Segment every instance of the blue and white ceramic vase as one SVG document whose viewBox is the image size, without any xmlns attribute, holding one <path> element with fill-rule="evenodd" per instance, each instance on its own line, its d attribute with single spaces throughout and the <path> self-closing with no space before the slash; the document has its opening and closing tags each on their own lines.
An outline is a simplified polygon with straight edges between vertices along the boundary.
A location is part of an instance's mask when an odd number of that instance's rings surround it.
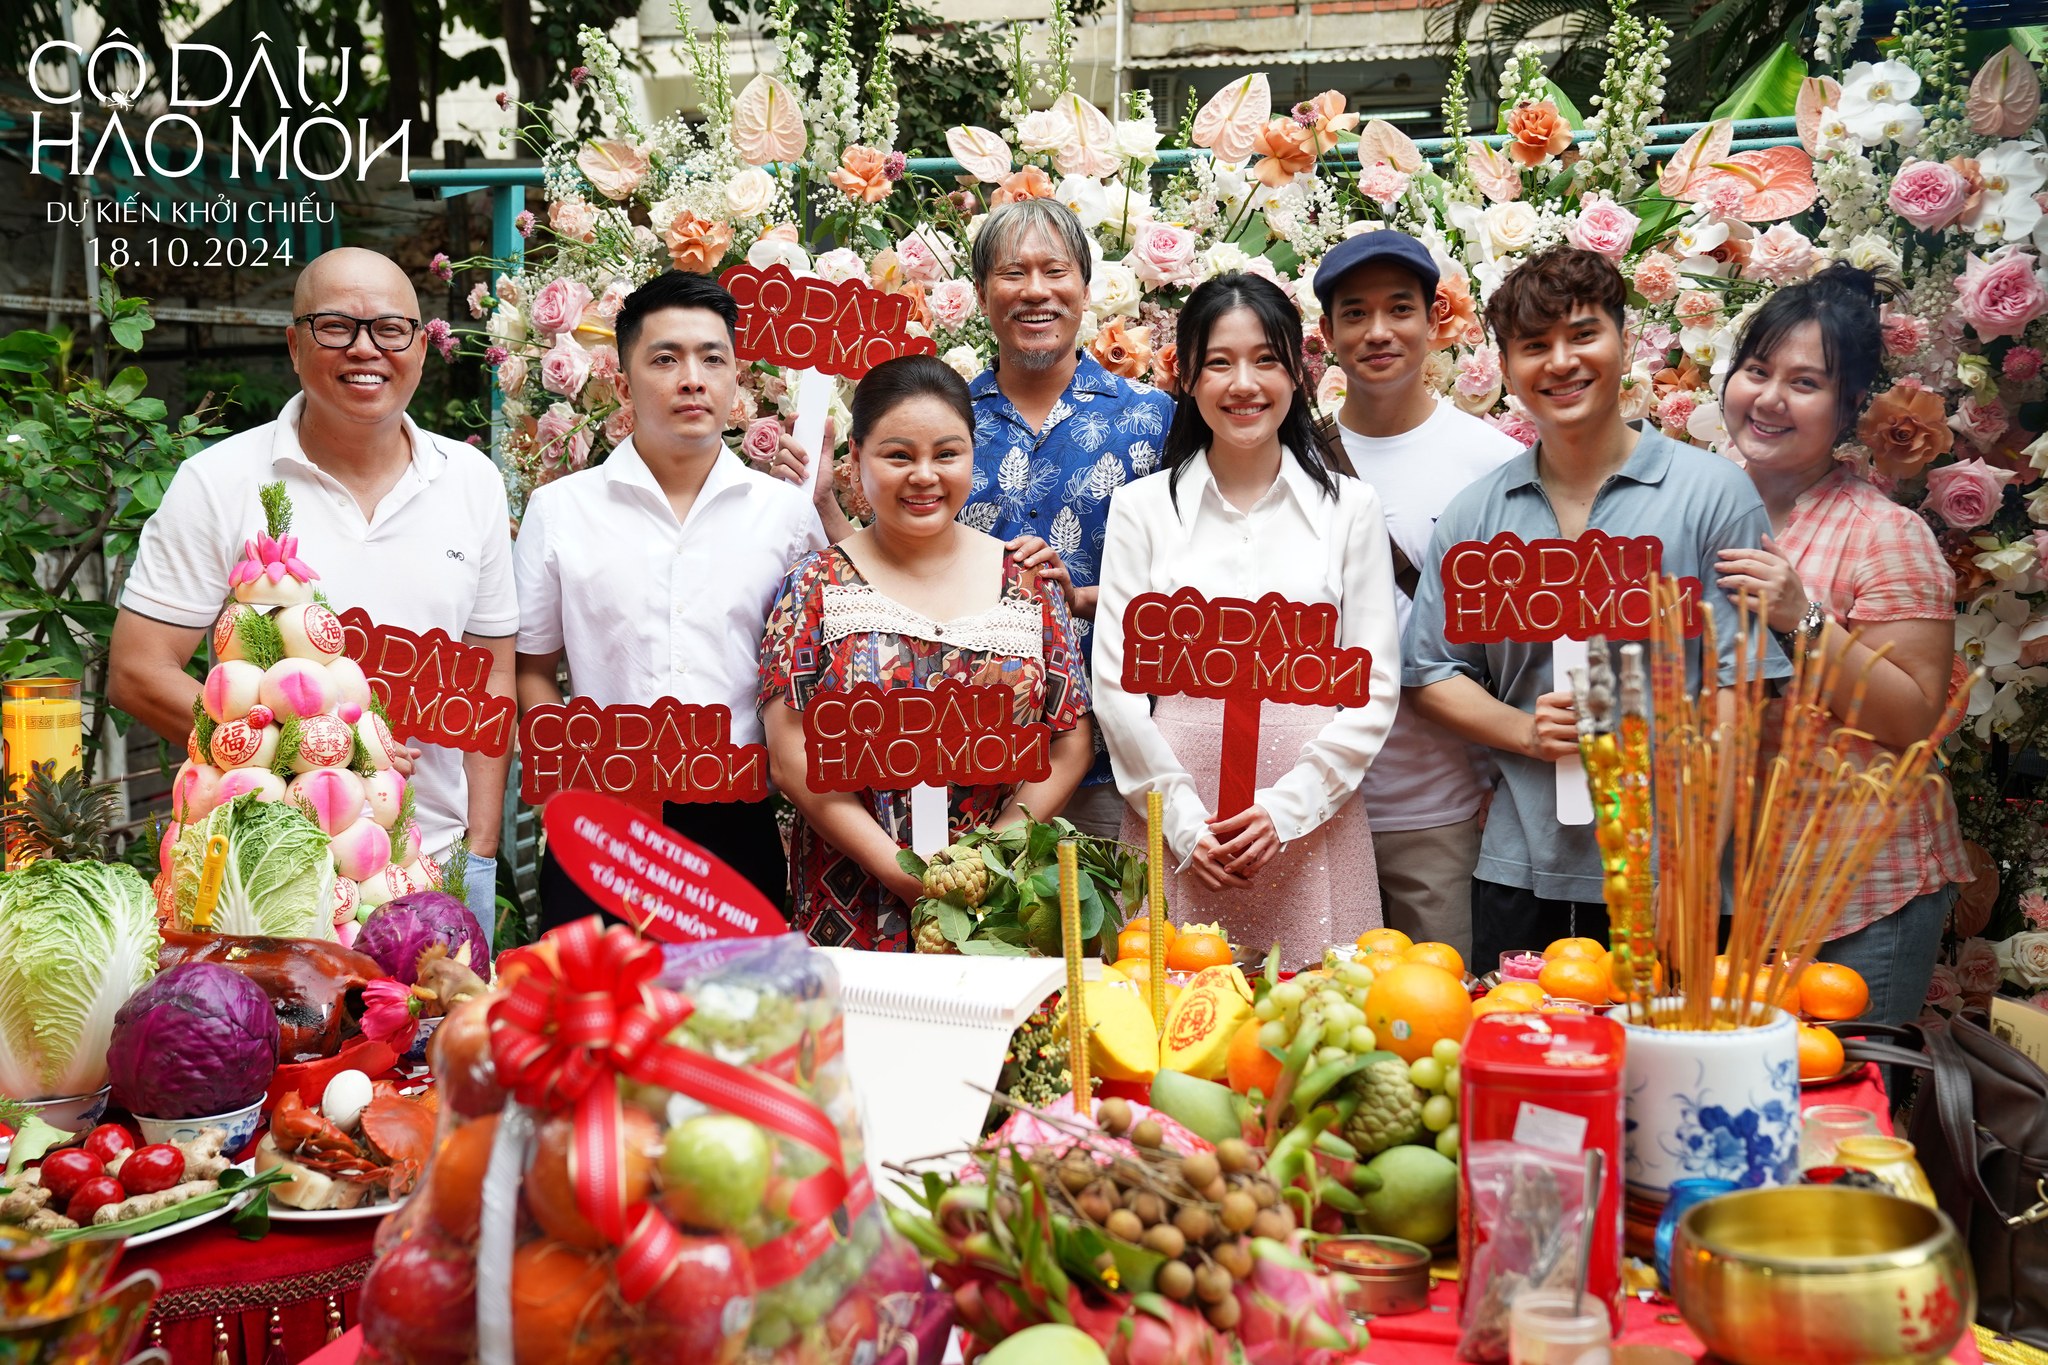
<svg viewBox="0 0 2048 1365">
<path fill-rule="evenodd" d="M 1630 1022 L 1624 1009 L 1610 1012 L 1626 1028 L 1624 1173 L 1632 1194 L 1661 1204 L 1671 1183 L 1685 1179 L 1720 1179 L 1745 1187 L 1792 1183 L 1798 1174 L 1800 1119 L 1796 1022 L 1789 1013 L 1774 1009 L 1768 1022 L 1748 1027 L 1702 1032 L 1654 1028 Z"/>
</svg>

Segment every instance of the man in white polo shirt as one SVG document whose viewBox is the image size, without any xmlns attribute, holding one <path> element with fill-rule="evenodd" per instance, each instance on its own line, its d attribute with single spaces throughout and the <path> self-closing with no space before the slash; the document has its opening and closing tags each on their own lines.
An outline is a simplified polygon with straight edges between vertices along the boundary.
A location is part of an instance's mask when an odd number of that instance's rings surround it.
<svg viewBox="0 0 2048 1365">
<path fill-rule="evenodd" d="M 1313 286 L 1324 309 L 1320 329 L 1345 377 L 1345 397 L 1338 416 L 1340 438 L 1357 475 L 1378 492 L 1397 556 L 1396 613 L 1404 630 L 1416 588 L 1413 566 L 1423 564 L 1437 518 L 1455 495 L 1514 456 L 1521 447 L 1496 429 L 1439 398 L 1428 387 L 1423 369 L 1432 349 L 1431 311 L 1440 273 L 1427 248 L 1415 238 L 1391 229 L 1358 234 L 1334 247 L 1317 266 Z M 1419 940 L 1444 941 L 1469 958 L 1472 943 L 1471 878 L 1481 849 L 1481 811 L 1493 777 L 1491 757 L 1404 706 L 1361 788 L 1371 822 L 1385 923 Z"/>
<path fill-rule="evenodd" d="M 282 479 L 291 498 L 303 558 L 321 575 L 319 585 L 337 611 L 360 607 L 377 623 L 423 633 L 437 627 L 494 655 L 487 686 L 494 695 L 512 696 L 512 637 L 518 624 L 505 485 L 488 456 L 471 446 L 423 431 L 404 412 L 420 382 L 426 347 L 415 288 L 394 262 L 371 251 L 341 247 L 311 261 L 298 280 L 286 346 L 302 388 L 275 421 L 223 440 L 182 465 L 144 529 L 113 633 L 108 691 L 111 702 L 175 745 L 186 741 L 200 684 L 184 670 L 229 594 L 229 574 L 248 537 L 265 524 L 258 489 Z M 470 904 L 490 926 L 508 756 L 489 757 L 428 745 L 415 753 L 413 777 L 423 849 L 437 860 L 468 830 Z"/>
<path fill-rule="evenodd" d="M 729 708 L 733 744 L 758 744 L 764 736 L 755 705 L 763 630 L 783 578 L 797 556 L 827 544 L 818 514 L 804 489 L 752 469 L 726 447 L 723 435 L 739 378 L 733 337 L 739 311 L 730 293 L 706 276 L 671 270 L 641 286 L 625 299 L 614 324 L 621 365 L 619 388 L 635 412 L 636 430 L 597 467 L 570 474 L 535 490 L 522 521 L 515 557 L 521 611 L 516 679 L 521 708 L 562 702 L 557 669 L 566 658 L 573 691 L 599 705 L 650 705 L 660 698 Z M 787 863 L 770 799 L 757 802 L 666 804 L 664 822 L 725 861 L 779 907 L 787 901 Z M 541 872 L 542 927 L 565 923 L 598 908 L 549 857 Z"/>
</svg>

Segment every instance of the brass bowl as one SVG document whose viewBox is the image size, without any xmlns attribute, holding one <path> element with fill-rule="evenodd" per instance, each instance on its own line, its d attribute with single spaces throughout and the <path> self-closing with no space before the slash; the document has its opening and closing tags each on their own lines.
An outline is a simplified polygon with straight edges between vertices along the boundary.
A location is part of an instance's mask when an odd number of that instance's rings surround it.
<svg viewBox="0 0 2048 1365">
<path fill-rule="evenodd" d="M 1948 1217 L 1935 1209 L 1885 1193 L 1837 1186 L 1785 1186 L 1725 1194 L 1687 1210 L 1678 1224 L 1672 1258 L 1672 1293 L 1686 1322 L 1713 1354 L 1732 1365 L 1893 1365 L 1942 1361 L 1975 1317 L 1976 1289 L 1967 1253 Z"/>
</svg>

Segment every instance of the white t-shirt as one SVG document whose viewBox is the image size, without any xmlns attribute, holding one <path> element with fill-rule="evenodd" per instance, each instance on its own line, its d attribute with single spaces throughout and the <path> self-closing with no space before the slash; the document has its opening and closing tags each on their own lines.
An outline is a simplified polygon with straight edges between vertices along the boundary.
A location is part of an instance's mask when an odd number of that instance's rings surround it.
<svg viewBox="0 0 2048 1365">
<path fill-rule="evenodd" d="M 1428 563 L 1427 553 L 1438 517 L 1459 492 L 1518 454 L 1523 447 L 1497 429 L 1441 401 L 1435 413 L 1421 425 L 1398 436 L 1374 439 L 1340 426 L 1341 439 L 1359 478 L 1377 490 L 1391 540 L 1416 568 Z M 1491 761 L 1483 747 L 1468 745 L 1404 706 L 1361 788 L 1373 830 L 1393 831 L 1424 829 L 1463 822 L 1476 814 L 1492 781 Z M 1404 635 L 1412 605 L 1407 593 L 1395 592 L 1400 628 Z"/>
<path fill-rule="evenodd" d="M 472 446 L 424 431 L 405 419 L 413 460 L 368 520 L 345 487 L 310 461 L 296 438 L 304 397 L 297 394 L 274 422 L 229 437 L 184 462 L 142 530 L 138 553 L 119 606 L 171 626 L 210 628 L 229 594 L 229 573 L 265 520 L 258 491 L 263 484 L 283 480 L 290 495 L 301 557 L 319 576 L 315 584 L 337 611 L 360 607 L 375 623 L 423 633 L 438 626 L 453 638 L 511 636 L 520 619 L 513 578 L 508 504 L 503 478 L 488 456 Z M 461 751 L 423 744 L 413 777 L 423 849 L 440 857 L 467 826 L 467 793 Z"/>
<path fill-rule="evenodd" d="M 761 743 L 763 730 L 755 705 L 763 630 L 786 573 L 797 556 L 827 544 L 817 513 L 805 492 L 723 455 L 714 463 L 685 521 L 678 522 L 671 504 L 629 437 L 600 466 L 571 474 L 537 489 L 528 504 L 514 552 L 521 612 L 517 650 L 530 654 L 565 652 L 575 692 L 599 705 L 650 705 L 660 697 L 731 708 L 733 743 Z"/>
</svg>

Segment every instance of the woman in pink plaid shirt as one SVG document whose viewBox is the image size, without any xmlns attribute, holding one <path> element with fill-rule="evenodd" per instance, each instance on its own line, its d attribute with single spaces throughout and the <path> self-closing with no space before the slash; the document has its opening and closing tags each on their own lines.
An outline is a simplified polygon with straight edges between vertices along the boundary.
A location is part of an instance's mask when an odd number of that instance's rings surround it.
<svg viewBox="0 0 2048 1365">
<path fill-rule="evenodd" d="M 1768 594 L 1770 624 L 1792 653 L 1802 635 L 1808 648 L 1842 664 L 1843 683 L 1830 699 L 1838 716 L 1846 711 L 1856 678 L 1869 675 L 1858 726 L 1875 740 L 1850 740 L 1848 757 L 1868 762 L 1886 750 L 1898 751 L 1932 734 L 1947 702 L 1953 661 L 1954 578 L 1928 525 L 1835 457 L 1871 394 L 1883 353 L 1876 282 L 1869 273 L 1839 263 L 1806 282 L 1778 291 L 1755 313 L 1740 341 L 1722 395 L 1727 426 L 1767 508 L 1774 534 L 1756 548 L 1722 552 L 1718 564 L 1723 589 Z M 1952 799 L 1945 786 L 1910 810 L 1875 859 L 1821 956 L 1857 969 L 1872 990 L 1865 1020 L 1901 1024 L 1919 1014 L 1958 884 L 1971 878 Z"/>
</svg>

